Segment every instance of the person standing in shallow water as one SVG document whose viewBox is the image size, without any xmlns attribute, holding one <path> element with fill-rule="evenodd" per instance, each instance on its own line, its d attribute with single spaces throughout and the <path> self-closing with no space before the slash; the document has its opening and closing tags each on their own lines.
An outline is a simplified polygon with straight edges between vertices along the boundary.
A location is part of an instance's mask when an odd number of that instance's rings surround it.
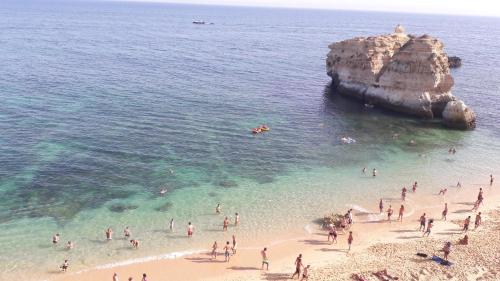
<svg viewBox="0 0 500 281">
<path fill-rule="evenodd" d="M 228 217 L 225 217 L 224 221 L 223 222 L 223 231 L 227 231 L 228 229 L 229 222 Z"/>
<path fill-rule="evenodd" d="M 60 238 L 60 234 L 58 233 L 57 233 L 53 236 L 52 241 L 52 243 L 55 245 L 59 242 Z"/>
<path fill-rule="evenodd" d="M 221 207 L 220 202 L 218 205 L 217 203 L 216 210 L 216 214 L 221 214 Z"/>
<path fill-rule="evenodd" d="M 194 227 L 190 221 L 188 224 L 188 228 L 187 233 L 189 238 L 191 238 L 193 234 L 194 228 Z"/>
<path fill-rule="evenodd" d="M 381 215 L 383 213 L 384 203 L 383 205 L 383 201 L 384 200 L 380 199 L 379 204 L 379 210 Z"/>
<path fill-rule="evenodd" d="M 239 213 L 235 213 L 235 223 L 234 221 L 235 226 L 238 226 L 240 222 L 240 218 Z"/>
<path fill-rule="evenodd" d="M 402 223 L 404 211 L 404 208 L 405 210 L 404 205 L 401 205 L 399 210 L 398 221 L 401 221 Z"/>
<path fill-rule="evenodd" d="M 490 186 L 492 186 L 494 181 L 494 178 L 492 174 L 490 174 Z"/>
<path fill-rule="evenodd" d="M 173 218 L 170 220 L 169 227 L 170 232 L 173 232 L 174 230 L 174 219 Z"/>
<path fill-rule="evenodd" d="M 372 176 L 375 177 L 377 176 L 377 170 L 374 168 L 372 172 Z"/>
<path fill-rule="evenodd" d="M 231 242 L 227 241 L 225 246 L 224 249 L 225 261 L 228 262 L 229 262 L 230 258 L 230 243 Z"/>
<path fill-rule="evenodd" d="M 391 217 L 393 213 L 392 205 L 390 205 L 387 211 L 387 213 L 388 221 L 391 222 Z"/>
<path fill-rule="evenodd" d="M 113 239 L 112 235 L 113 237 L 113 230 L 110 228 L 109 228 L 105 231 L 106 237 L 107 240 L 111 240 Z"/>
</svg>

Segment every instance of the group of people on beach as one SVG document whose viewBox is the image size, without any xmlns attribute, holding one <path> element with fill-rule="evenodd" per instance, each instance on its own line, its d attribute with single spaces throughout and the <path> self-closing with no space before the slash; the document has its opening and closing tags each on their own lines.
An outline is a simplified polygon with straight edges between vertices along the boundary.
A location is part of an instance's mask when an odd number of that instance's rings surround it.
<svg viewBox="0 0 500 281">
<path fill-rule="evenodd" d="M 112 279 L 112 281 L 120 281 L 119 276 L 117 273 L 114 273 Z M 148 274 L 144 273 L 142 275 L 141 281 L 148 281 L 147 275 Z M 126 280 L 129 281 L 134 281 L 134 278 L 132 277 L 130 277 Z"/>
</svg>

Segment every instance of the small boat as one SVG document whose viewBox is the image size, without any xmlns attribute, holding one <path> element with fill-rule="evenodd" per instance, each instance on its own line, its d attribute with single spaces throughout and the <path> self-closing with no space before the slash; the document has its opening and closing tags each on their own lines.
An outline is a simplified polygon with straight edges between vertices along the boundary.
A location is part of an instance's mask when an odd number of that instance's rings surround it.
<svg viewBox="0 0 500 281">
<path fill-rule="evenodd" d="M 203 25 L 207 23 L 204 21 L 194 21 L 191 23 L 196 24 Z"/>
</svg>

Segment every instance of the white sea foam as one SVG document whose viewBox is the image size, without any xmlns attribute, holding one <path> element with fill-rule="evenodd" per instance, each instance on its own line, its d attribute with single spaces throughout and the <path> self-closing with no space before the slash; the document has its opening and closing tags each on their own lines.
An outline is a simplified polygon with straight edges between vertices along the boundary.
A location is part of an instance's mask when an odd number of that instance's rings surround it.
<svg viewBox="0 0 500 281">
<path fill-rule="evenodd" d="M 96 267 L 96 269 L 107 269 L 116 267 L 120 266 L 124 266 L 133 264 L 142 263 L 159 260 L 163 260 L 179 258 L 180 257 L 185 256 L 202 253 L 202 252 L 206 252 L 208 250 L 186 250 L 188 251 L 173 252 L 154 256 L 150 256 L 141 258 L 131 259 L 117 262 L 101 265 Z"/>
</svg>

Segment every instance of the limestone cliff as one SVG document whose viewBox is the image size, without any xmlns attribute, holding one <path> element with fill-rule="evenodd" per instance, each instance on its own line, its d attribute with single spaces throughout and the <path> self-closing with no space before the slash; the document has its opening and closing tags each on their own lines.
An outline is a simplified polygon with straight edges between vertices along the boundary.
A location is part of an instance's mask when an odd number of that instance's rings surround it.
<svg viewBox="0 0 500 281">
<path fill-rule="evenodd" d="M 443 42 L 426 34 L 418 37 L 406 34 L 399 24 L 393 34 L 368 37 L 359 37 L 331 44 L 326 61 L 328 75 L 332 77 L 334 90 L 341 94 L 359 99 L 365 103 L 424 118 L 443 117 L 443 111 L 447 104 L 457 99 L 450 93 L 454 82 L 449 70 L 448 58 L 444 50 Z M 468 128 L 474 127 L 475 117 L 473 112 L 463 104 L 469 112 L 466 123 Z M 455 125 L 451 124 L 460 119 L 456 118 L 443 123 L 455 128 L 461 128 L 463 124 Z"/>
</svg>

